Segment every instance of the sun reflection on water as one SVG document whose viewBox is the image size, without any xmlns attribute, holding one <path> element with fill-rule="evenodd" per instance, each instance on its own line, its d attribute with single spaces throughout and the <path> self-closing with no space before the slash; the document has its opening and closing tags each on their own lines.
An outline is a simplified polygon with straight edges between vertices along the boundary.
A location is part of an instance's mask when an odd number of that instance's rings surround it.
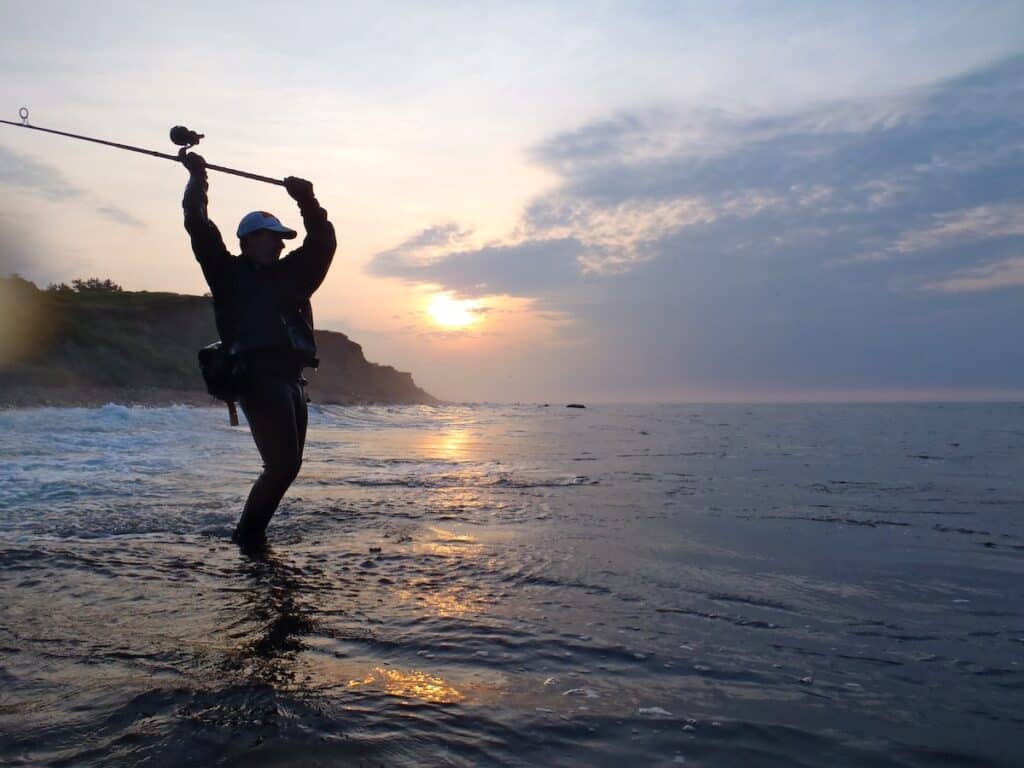
<svg viewBox="0 0 1024 768">
<path fill-rule="evenodd" d="M 480 553 L 482 546 L 473 536 L 466 534 L 459 534 L 452 531 L 432 526 L 427 529 L 434 534 L 434 538 L 418 542 L 413 547 L 419 553 L 443 557 L 474 557 Z"/>
<path fill-rule="evenodd" d="M 467 429 L 452 429 L 433 434 L 427 434 L 423 436 L 420 447 L 426 454 L 435 457 L 457 462 L 467 460 L 469 451 L 474 442 L 474 435 Z"/>
<path fill-rule="evenodd" d="M 369 673 L 361 679 L 348 680 L 347 687 L 351 689 L 368 687 L 380 689 L 390 695 L 418 699 L 433 703 L 454 703 L 462 700 L 465 696 L 442 677 L 418 670 L 390 669 L 378 666 L 371 669 Z"/>
<path fill-rule="evenodd" d="M 417 589 L 399 591 L 398 596 L 402 601 L 419 603 L 434 616 L 445 618 L 456 618 L 480 612 L 484 606 L 484 598 L 469 593 L 465 590 L 451 590 L 437 591 L 430 585 L 424 585 Z"/>
</svg>

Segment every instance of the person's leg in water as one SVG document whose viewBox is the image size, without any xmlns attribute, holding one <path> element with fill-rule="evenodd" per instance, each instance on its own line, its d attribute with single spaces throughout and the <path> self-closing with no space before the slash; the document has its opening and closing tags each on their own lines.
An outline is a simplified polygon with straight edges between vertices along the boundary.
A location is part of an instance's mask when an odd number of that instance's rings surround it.
<svg viewBox="0 0 1024 768">
<path fill-rule="evenodd" d="M 252 380 L 240 402 L 264 465 L 263 471 L 252 487 L 234 534 L 235 541 L 247 545 L 263 544 L 266 529 L 284 494 L 297 475 L 301 466 L 307 426 L 308 414 L 302 387 L 297 380 L 275 377 L 260 377 Z"/>
</svg>

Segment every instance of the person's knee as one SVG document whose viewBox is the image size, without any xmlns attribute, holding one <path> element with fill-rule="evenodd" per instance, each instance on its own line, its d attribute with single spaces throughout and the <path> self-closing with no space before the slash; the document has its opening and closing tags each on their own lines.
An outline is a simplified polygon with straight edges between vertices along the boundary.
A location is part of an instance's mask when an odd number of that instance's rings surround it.
<svg viewBox="0 0 1024 768">
<path fill-rule="evenodd" d="M 287 486 L 291 484 L 297 476 L 301 467 L 302 462 L 301 457 L 288 456 L 282 457 L 265 467 L 265 472 L 277 483 Z"/>
</svg>

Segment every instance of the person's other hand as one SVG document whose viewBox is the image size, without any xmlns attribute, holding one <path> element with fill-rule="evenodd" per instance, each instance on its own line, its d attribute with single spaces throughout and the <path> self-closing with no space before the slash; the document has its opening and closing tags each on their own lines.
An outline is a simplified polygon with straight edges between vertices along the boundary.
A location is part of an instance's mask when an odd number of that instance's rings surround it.
<svg viewBox="0 0 1024 768">
<path fill-rule="evenodd" d="M 181 160 L 183 164 L 190 173 L 195 176 L 206 176 L 206 161 L 202 156 L 193 152 L 183 154 Z"/>
<path fill-rule="evenodd" d="M 290 176 L 283 180 L 284 185 L 286 190 L 291 197 L 298 202 L 301 202 L 314 199 L 313 184 L 309 181 L 298 177 Z"/>
</svg>

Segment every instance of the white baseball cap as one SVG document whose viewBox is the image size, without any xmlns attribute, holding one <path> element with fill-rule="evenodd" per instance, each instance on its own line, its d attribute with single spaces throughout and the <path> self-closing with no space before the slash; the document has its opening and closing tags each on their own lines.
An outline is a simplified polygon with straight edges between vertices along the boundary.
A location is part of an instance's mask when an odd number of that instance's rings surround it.
<svg viewBox="0 0 1024 768">
<path fill-rule="evenodd" d="M 280 234 L 283 239 L 292 239 L 297 236 L 297 232 L 284 226 L 276 216 L 264 211 L 252 211 L 244 216 L 238 225 L 237 236 L 241 238 L 258 230 L 265 229 Z"/>
</svg>

